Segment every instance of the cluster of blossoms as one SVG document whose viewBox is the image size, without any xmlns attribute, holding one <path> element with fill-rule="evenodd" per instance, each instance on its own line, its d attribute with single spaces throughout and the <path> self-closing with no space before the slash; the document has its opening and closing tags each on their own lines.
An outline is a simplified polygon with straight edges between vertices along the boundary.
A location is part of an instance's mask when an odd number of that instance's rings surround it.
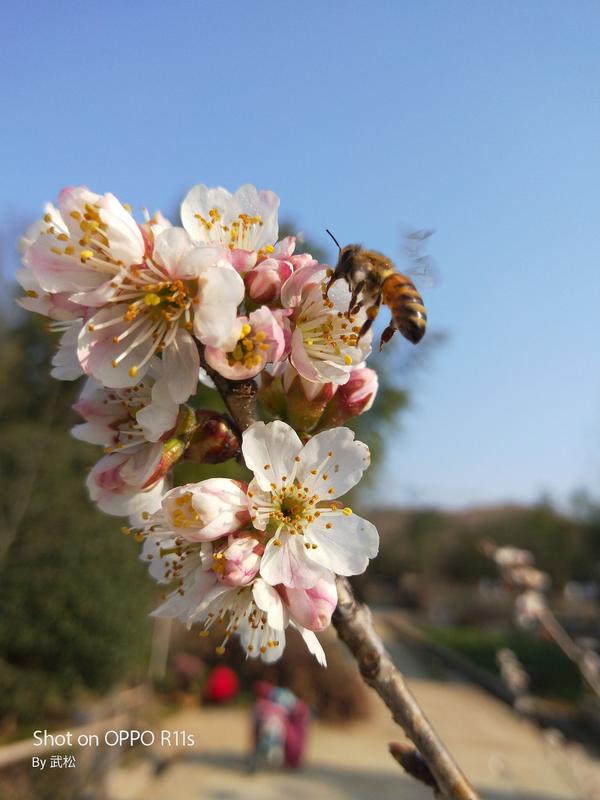
<svg viewBox="0 0 600 800">
<path fill-rule="evenodd" d="M 84 421 L 73 429 L 73 435 L 105 449 L 86 480 L 91 497 L 105 513 L 130 517 L 153 577 L 170 585 L 165 601 L 155 613 L 176 617 L 207 632 L 216 621 L 224 626 L 224 643 L 236 632 L 249 655 L 271 660 L 281 655 L 288 625 L 296 627 L 321 663 L 325 658 L 314 632 L 327 627 L 337 602 L 335 575 L 360 574 L 378 550 L 377 530 L 338 500 L 359 481 L 369 461 L 368 449 L 342 424 L 371 408 L 377 389 L 377 375 L 364 364 L 370 352 L 370 336 L 358 337 L 366 313 L 349 314 L 350 293 L 342 280 L 326 291 L 329 268 L 305 253 L 297 254 L 294 236 L 278 240 L 278 197 L 245 184 L 233 194 L 199 184 L 191 189 L 182 203 L 180 228 L 157 213 L 138 224 L 128 207 L 111 194 L 98 195 L 83 187 L 65 189 L 22 239 L 23 265 L 17 277 L 26 294 L 19 302 L 24 308 L 49 317 L 61 336 L 51 373 L 60 380 L 87 377 L 75 409 Z M 258 379 L 260 408 L 272 422 L 252 424 L 240 437 L 234 422 L 225 415 L 193 407 L 199 381 L 213 385 L 209 376 L 230 381 Z M 218 477 L 170 489 L 172 467 L 181 458 L 210 464 L 236 456 L 241 449 L 247 467 L 255 474 L 249 484 Z"/>
</svg>

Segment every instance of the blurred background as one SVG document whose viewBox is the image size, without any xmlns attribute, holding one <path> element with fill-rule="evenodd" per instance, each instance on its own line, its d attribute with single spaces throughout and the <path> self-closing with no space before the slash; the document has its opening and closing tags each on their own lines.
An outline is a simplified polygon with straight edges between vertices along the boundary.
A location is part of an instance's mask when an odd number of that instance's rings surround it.
<svg viewBox="0 0 600 800">
<path fill-rule="evenodd" d="M 233 189 L 247 181 L 281 196 L 280 228 L 305 236 L 301 248 L 331 263 L 337 257 L 325 227 L 340 240 L 382 250 L 405 267 L 402 231 L 433 227 L 427 248 L 435 262 L 436 285 L 424 294 L 431 328 L 418 349 L 397 337 L 374 361 L 382 386 L 375 408 L 355 425 L 372 449 L 375 463 L 352 503 L 379 526 L 382 552 L 355 588 L 369 604 L 392 655 L 464 767 L 488 798 L 599 798 L 600 715 L 590 670 L 596 669 L 600 586 L 600 379 L 599 369 L 600 211 L 600 10 L 596 2 L 360 2 L 164 3 L 43 4 L 26 0 L 3 6 L 0 38 L 3 179 L 0 185 L 0 409 L 0 797 L 106 800 L 304 796 L 356 798 L 385 797 L 430 797 L 406 778 L 387 753 L 387 742 L 402 736 L 357 676 L 354 664 L 333 634 L 323 637 L 331 667 L 321 671 L 292 639 L 282 663 L 269 669 L 246 664 L 233 647 L 225 662 L 214 655 L 214 643 L 147 618 L 158 596 L 119 520 L 97 513 L 85 495 L 84 478 L 98 452 L 68 436 L 79 387 L 47 376 L 55 341 L 43 321 L 14 306 L 18 237 L 65 185 L 85 184 L 98 193 L 113 192 L 137 212 L 160 210 L 175 221 L 183 194 L 196 182 Z M 260 770 L 248 779 L 253 685 L 260 679 L 291 689 L 314 717 L 303 771 Z M 196 748 L 80 749 L 76 769 L 33 770 L 27 743 L 35 729 L 61 730 L 119 720 L 119 726 L 185 730 L 195 735 Z M 481 539 L 527 549 L 551 581 L 546 596 L 555 621 L 576 650 L 558 646 L 547 626 L 515 624 L 513 607 L 520 590 L 481 551 Z M 527 678 L 526 692 L 514 685 L 497 654 L 509 649 Z M 234 673 L 214 673 L 225 663 Z"/>
</svg>

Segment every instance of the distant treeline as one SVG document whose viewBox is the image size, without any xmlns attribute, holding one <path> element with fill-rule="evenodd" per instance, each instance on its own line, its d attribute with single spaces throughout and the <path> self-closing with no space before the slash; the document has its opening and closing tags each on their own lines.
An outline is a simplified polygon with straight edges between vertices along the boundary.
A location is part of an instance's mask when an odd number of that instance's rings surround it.
<svg viewBox="0 0 600 800">
<path fill-rule="evenodd" d="M 434 509 L 394 510 L 374 511 L 369 516 L 377 525 L 381 535 L 380 554 L 370 568 L 368 578 L 373 581 L 382 578 L 395 583 L 403 573 L 413 572 L 432 580 L 440 579 L 473 584 L 483 577 L 493 578 L 497 574 L 494 565 L 479 552 L 478 541 L 486 536 L 501 545 L 511 545 L 528 549 L 534 553 L 537 564 L 551 575 L 554 587 L 559 590 L 569 580 L 588 581 L 600 580 L 600 507 L 582 496 L 570 516 L 558 511 L 547 500 L 532 506 L 505 506 L 450 512 Z"/>
</svg>

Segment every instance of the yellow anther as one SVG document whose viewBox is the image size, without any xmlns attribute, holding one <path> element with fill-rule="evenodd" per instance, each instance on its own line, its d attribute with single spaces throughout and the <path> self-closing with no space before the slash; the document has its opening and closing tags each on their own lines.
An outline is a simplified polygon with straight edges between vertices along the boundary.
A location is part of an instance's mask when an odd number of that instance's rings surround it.
<svg viewBox="0 0 600 800">
<path fill-rule="evenodd" d="M 132 366 L 128 371 L 129 377 L 134 378 L 136 377 L 138 372 L 138 368 L 136 366 Z"/>
<path fill-rule="evenodd" d="M 148 306 L 155 306 L 160 304 L 161 298 L 156 294 L 151 292 L 145 295 L 144 299 L 144 303 Z"/>
<path fill-rule="evenodd" d="M 216 654 L 221 655 L 223 655 L 225 652 L 225 648 L 222 646 L 217 646 L 215 649 Z"/>
<path fill-rule="evenodd" d="M 252 329 L 250 325 L 248 323 L 244 323 L 241 330 L 241 334 L 243 337 L 248 336 Z"/>
<path fill-rule="evenodd" d="M 199 637 L 204 638 L 209 636 L 209 631 L 207 630 L 201 630 L 198 634 Z"/>
<path fill-rule="evenodd" d="M 27 295 L 25 296 L 32 298 L 36 298 L 39 296 L 37 292 L 33 290 L 27 290 L 25 294 Z"/>
<path fill-rule="evenodd" d="M 342 513 L 347 516 L 349 516 L 353 513 L 351 508 L 347 507 L 345 507 L 344 509 L 343 507 Z"/>
<path fill-rule="evenodd" d="M 344 358 L 344 362 L 346 365 L 350 365 L 354 362 L 352 362 L 352 358 L 349 355 L 345 355 Z"/>
<path fill-rule="evenodd" d="M 92 250 L 86 249 L 85 249 L 80 252 L 80 260 L 84 263 L 88 260 L 92 258 L 93 258 L 94 254 Z"/>
</svg>

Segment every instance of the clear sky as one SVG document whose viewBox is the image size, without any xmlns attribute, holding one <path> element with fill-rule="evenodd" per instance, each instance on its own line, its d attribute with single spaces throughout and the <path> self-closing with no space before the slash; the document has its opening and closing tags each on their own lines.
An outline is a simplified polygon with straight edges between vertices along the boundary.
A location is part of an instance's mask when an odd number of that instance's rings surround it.
<svg viewBox="0 0 600 800">
<path fill-rule="evenodd" d="M 282 212 L 332 253 L 322 229 L 330 227 L 341 241 L 357 241 L 395 255 L 400 223 L 437 229 L 430 247 L 440 266 L 443 281 L 426 296 L 432 328 L 449 336 L 417 379 L 413 409 L 389 454 L 389 477 L 377 489 L 379 499 L 395 502 L 435 502 L 455 506 L 492 501 L 535 499 L 543 490 L 562 500 L 577 486 L 600 487 L 600 190 L 600 4 L 583 0 L 453 2 L 324 0 L 240 2 L 33 2 L 4 3 L 0 18 L 1 152 L 0 210 L 4 218 L 31 217 L 64 185 L 84 183 L 99 192 L 111 191 L 134 206 L 171 211 L 187 188 L 197 182 L 234 188 L 246 181 L 275 190 L 282 198 Z M 393 347 L 411 347 L 397 337 Z"/>
</svg>

